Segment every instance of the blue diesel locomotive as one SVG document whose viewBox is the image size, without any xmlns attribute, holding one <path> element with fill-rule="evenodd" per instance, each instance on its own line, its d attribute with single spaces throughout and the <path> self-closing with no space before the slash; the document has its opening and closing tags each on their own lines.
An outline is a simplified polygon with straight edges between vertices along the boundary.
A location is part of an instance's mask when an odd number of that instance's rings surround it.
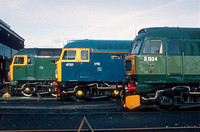
<svg viewBox="0 0 200 132">
<path fill-rule="evenodd" d="M 86 97 L 99 97 L 115 95 L 119 95 L 119 91 L 118 89 L 121 85 L 123 80 L 125 80 L 124 62 L 125 56 L 127 56 L 131 45 L 131 41 L 127 40 L 76 40 L 70 42 L 64 46 L 59 60 L 57 63 L 57 68 L 58 90 L 58 99 L 62 99 L 67 96 L 71 96 L 79 98 Z"/>
</svg>

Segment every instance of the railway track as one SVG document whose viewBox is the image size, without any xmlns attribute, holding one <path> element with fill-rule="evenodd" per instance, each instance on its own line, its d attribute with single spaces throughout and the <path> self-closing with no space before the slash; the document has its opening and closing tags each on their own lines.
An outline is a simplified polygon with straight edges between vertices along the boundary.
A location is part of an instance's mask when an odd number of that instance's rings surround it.
<svg viewBox="0 0 200 132">
<path fill-rule="evenodd" d="M 81 122 L 84 117 L 87 119 L 91 126 L 93 131 L 151 131 L 175 131 L 179 130 L 184 131 L 196 131 L 200 130 L 200 110 L 172 111 L 165 112 L 151 111 L 152 110 L 147 111 L 125 112 L 122 109 L 120 101 L 107 100 L 95 101 L 57 101 L 53 99 L 42 97 L 38 101 L 37 97 L 26 98 L 26 99 L 19 97 L 12 97 L 9 99 L 0 99 L 0 131 L 8 130 L 11 131 L 70 131 L 76 131 L 79 129 Z M 86 123 L 84 123 L 80 131 L 91 131 Z"/>
<path fill-rule="evenodd" d="M 90 131 L 97 132 L 106 132 L 104 131 L 111 132 L 115 131 L 118 132 L 125 132 L 140 131 L 140 132 L 143 131 L 153 132 L 157 131 L 161 132 L 159 131 L 169 131 L 167 132 L 176 131 L 174 132 L 178 131 L 185 132 L 191 131 L 189 132 L 195 132 L 199 131 L 200 127 L 155 127 L 151 128 L 123 128 L 107 129 L 81 129 L 81 132 L 86 132 Z M 9 130 L 9 132 L 76 132 L 79 130 L 77 129 L 56 129 L 52 130 L 49 129 L 45 130 Z M 5 130 L 1 131 L 0 129 L 0 132 L 8 132 Z"/>
</svg>

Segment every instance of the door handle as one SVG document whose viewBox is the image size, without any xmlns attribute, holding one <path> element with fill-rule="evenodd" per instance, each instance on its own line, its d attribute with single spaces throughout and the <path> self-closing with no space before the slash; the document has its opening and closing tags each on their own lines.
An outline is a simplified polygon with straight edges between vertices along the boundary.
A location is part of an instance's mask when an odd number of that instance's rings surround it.
<svg viewBox="0 0 200 132">
<path fill-rule="evenodd" d="M 169 59 L 169 61 L 172 61 L 173 60 L 170 56 Z"/>
</svg>

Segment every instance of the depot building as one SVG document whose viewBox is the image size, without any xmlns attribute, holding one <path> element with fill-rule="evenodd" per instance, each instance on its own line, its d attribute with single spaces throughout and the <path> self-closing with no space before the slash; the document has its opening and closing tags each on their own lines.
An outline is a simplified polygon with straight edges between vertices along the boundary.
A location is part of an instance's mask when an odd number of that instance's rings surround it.
<svg viewBox="0 0 200 132">
<path fill-rule="evenodd" d="M 24 39 L 15 32 L 12 30 L 10 26 L 0 19 L 0 80 L 1 78 L 0 87 L 1 89 L 2 82 L 7 80 L 8 76 L 9 68 L 9 66 L 11 62 L 13 57 L 19 50 L 24 48 Z"/>
</svg>

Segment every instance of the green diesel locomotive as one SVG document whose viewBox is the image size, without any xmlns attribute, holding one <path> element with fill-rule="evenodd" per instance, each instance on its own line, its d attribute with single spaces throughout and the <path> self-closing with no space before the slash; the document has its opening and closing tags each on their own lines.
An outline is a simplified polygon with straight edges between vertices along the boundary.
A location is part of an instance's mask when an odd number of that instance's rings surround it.
<svg viewBox="0 0 200 132">
<path fill-rule="evenodd" d="M 141 108 L 147 108 L 168 109 L 176 107 L 183 108 L 198 106 L 200 106 L 200 86 L 199 88 L 200 80 L 200 28 L 159 27 L 155 28 L 145 28 L 139 31 L 138 36 L 133 40 L 129 55 L 125 58 L 126 83 L 125 88 L 134 89 L 136 88 L 135 95 L 125 96 L 124 101 L 124 107 L 128 109 Z M 128 93 L 127 89 L 124 93 Z"/>
<path fill-rule="evenodd" d="M 56 88 L 54 84 L 55 83 L 56 85 L 56 80 L 55 76 L 56 72 L 56 63 L 59 58 L 62 49 L 58 49 L 36 48 L 27 48 L 29 49 L 24 49 L 18 52 L 14 57 L 11 65 L 10 66 L 10 85 L 13 86 L 12 92 L 17 93 L 21 93 L 25 96 L 31 96 L 34 94 L 43 94 L 50 93 L 55 96 L 56 96 Z"/>
</svg>

